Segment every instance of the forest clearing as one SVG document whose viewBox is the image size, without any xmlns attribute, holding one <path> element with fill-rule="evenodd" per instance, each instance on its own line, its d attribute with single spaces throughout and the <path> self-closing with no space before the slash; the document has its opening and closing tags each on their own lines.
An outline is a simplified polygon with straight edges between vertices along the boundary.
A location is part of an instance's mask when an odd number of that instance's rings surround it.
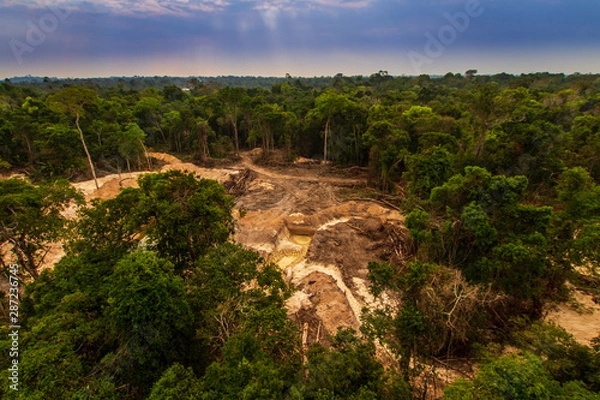
<svg viewBox="0 0 600 400">
<path fill-rule="evenodd" d="M 517 77 L 499 76 L 390 77 L 379 72 L 368 79 L 338 76 L 318 87 L 287 81 L 265 88 L 216 87 L 191 80 L 187 92 L 173 85 L 157 88 L 58 86 L 50 80 L 34 88 L 0 83 L 0 167 L 8 173 L 0 182 L 2 265 L 8 279 L 2 286 L 3 329 L 8 336 L 0 344 L 11 355 L 0 375 L 22 383 L 23 392 L 0 392 L 21 399 L 37 398 L 160 399 L 171 397 L 197 399 L 464 399 L 521 398 L 534 389 L 544 398 L 595 398 L 600 386 L 599 296 L 600 160 L 597 156 L 600 115 L 596 77 L 542 74 Z M 65 373 L 58 378 L 52 373 L 59 366 Z"/>
</svg>

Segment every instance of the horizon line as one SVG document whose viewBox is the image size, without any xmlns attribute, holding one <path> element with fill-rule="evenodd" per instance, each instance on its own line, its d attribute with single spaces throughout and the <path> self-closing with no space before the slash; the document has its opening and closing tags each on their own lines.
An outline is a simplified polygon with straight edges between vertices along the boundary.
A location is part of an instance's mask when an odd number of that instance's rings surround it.
<svg viewBox="0 0 600 400">
<path fill-rule="evenodd" d="M 303 79 L 326 78 L 334 78 L 339 75 L 352 78 L 357 77 L 368 78 L 379 72 L 387 72 L 382 70 L 368 75 L 360 74 L 347 75 L 340 73 L 333 75 L 295 76 L 259 75 L 186 75 L 117 75 L 101 76 L 79 77 L 65 76 L 65 77 L 30 75 L 6 77 L 0 78 L 3 81 L 18 79 L 24 80 L 29 79 L 74 80 L 97 79 L 112 79 L 119 78 L 136 79 L 159 78 L 202 78 L 207 79 L 230 78 L 251 78 L 274 79 Z M 593 75 L 600 75 L 600 72 L 575 72 L 571 73 L 563 72 L 540 71 L 532 72 L 511 73 L 507 72 L 485 73 L 476 73 L 475 76 L 484 77 L 490 77 L 500 75 L 508 75 L 516 77 L 526 75 L 533 75 L 542 74 L 572 76 Z M 436 77 L 444 77 L 449 74 L 464 76 L 467 72 L 455 72 L 449 71 L 443 74 L 429 74 L 411 75 L 407 74 L 397 75 L 392 74 L 384 75 L 393 78 L 415 78 L 423 76 Z"/>
</svg>

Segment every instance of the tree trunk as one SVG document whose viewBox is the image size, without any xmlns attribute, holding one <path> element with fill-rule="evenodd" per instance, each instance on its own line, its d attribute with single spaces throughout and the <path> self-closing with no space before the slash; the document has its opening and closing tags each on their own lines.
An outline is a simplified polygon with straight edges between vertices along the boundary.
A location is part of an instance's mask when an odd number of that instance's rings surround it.
<svg viewBox="0 0 600 400">
<path fill-rule="evenodd" d="M 148 166 L 148 170 L 149 170 L 153 169 L 151 167 L 150 158 L 149 158 L 147 150 L 142 140 L 140 138 L 139 140 L 144 152 L 145 158 Z"/>
<path fill-rule="evenodd" d="M 330 127 L 330 121 L 331 117 L 329 116 L 326 123 L 324 134 L 324 162 L 328 161 L 327 160 L 328 140 L 329 131 Z"/>
<path fill-rule="evenodd" d="M 235 145 L 236 157 L 239 156 L 239 137 L 237 123 L 233 116 L 234 115 L 230 116 L 234 131 L 234 139 Z"/>
<path fill-rule="evenodd" d="M 162 128 L 156 117 L 152 116 L 152 121 L 156 128 L 158 129 L 165 144 L 169 142 L 168 141 Z"/>
<path fill-rule="evenodd" d="M 13 252 L 17 257 L 18 262 L 30 275 L 34 280 L 39 280 L 39 275 L 35 261 L 34 257 L 26 251 L 26 246 L 24 236 L 19 239 L 13 237 L 9 240 L 13 247 Z"/>
<path fill-rule="evenodd" d="M 474 147 L 474 151 L 473 155 L 477 158 L 481 158 L 483 155 L 485 143 L 488 127 L 488 123 L 484 123 L 481 127 L 481 133 L 476 139 Z"/>
<path fill-rule="evenodd" d="M 361 145 L 360 140 L 361 138 L 359 128 L 358 130 L 356 126 L 354 126 L 353 131 L 354 131 L 355 141 L 355 164 L 360 167 L 360 157 L 360 149 Z"/>
<path fill-rule="evenodd" d="M 27 136 L 29 135 L 24 135 L 25 141 L 27 146 L 28 154 L 28 159 L 30 164 L 33 165 L 34 165 L 35 161 L 34 153 L 33 153 L 29 137 Z"/>
<path fill-rule="evenodd" d="M 208 156 L 208 152 L 207 150 L 208 148 L 207 144 L 208 136 L 208 130 L 206 126 L 205 125 L 202 129 L 202 135 L 201 139 L 202 143 L 202 161 L 205 162 Z"/>
<path fill-rule="evenodd" d="M 200 160 L 203 164 L 204 163 L 207 157 L 207 142 L 208 130 L 205 124 L 206 123 L 201 122 L 199 124 L 198 122 L 199 130 L 199 136 L 198 141 L 200 145 L 200 149 L 198 149 L 200 154 Z"/>
<path fill-rule="evenodd" d="M 79 122 L 80 117 L 78 111 L 76 114 L 76 119 L 75 123 L 80 135 L 80 138 L 84 148 L 89 164 L 93 177 L 95 184 L 97 189 L 99 189 L 99 185 L 97 179 L 95 169 L 90 155 L 84 139 L 83 133 L 80 127 Z"/>
</svg>

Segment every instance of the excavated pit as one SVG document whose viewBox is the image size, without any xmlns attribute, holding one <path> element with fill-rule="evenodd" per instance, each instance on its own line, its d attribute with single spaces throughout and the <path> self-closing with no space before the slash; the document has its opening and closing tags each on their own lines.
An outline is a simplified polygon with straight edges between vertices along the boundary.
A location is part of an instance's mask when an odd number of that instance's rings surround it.
<svg viewBox="0 0 600 400">
<path fill-rule="evenodd" d="M 287 282 L 293 285 L 295 292 L 287 302 L 288 316 L 309 331 L 307 336 L 309 344 L 316 341 L 327 344 L 329 335 L 335 335 L 340 328 L 351 328 L 358 331 L 360 327 L 360 316 L 364 307 L 376 307 L 380 305 L 369 293 L 367 277 L 369 261 L 387 261 L 394 253 L 394 241 L 389 238 L 403 229 L 403 217 L 397 212 L 375 204 L 351 201 L 328 207 L 310 215 L 297 212 L 285 213 L 278 209 L 249 212 L 238 220 L 236 240 L 249 248 L 259 252 L 269 261 L 279 265 Z"/>
</svg>

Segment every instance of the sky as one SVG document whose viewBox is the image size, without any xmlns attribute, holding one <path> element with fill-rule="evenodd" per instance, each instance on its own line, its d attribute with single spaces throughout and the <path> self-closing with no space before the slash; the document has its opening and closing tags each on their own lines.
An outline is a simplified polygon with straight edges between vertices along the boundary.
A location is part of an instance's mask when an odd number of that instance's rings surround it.
<svg viewBox="0 0 600 400">
<path fill-rule="evenodd" d="M 24 76 L 74 77 L 139 76 L 207 76 L 229 75 L 248 76 L 296 76 L 367 75 L 383 70 L 392 75 L 463 73 L 471 68 L 482 74 L 509 73 L 516 74 L 533 72 L 600 73 L 600 1 L 594 0 L 205 0 L 0 0 L 0 78 Z"/>
</svg>

